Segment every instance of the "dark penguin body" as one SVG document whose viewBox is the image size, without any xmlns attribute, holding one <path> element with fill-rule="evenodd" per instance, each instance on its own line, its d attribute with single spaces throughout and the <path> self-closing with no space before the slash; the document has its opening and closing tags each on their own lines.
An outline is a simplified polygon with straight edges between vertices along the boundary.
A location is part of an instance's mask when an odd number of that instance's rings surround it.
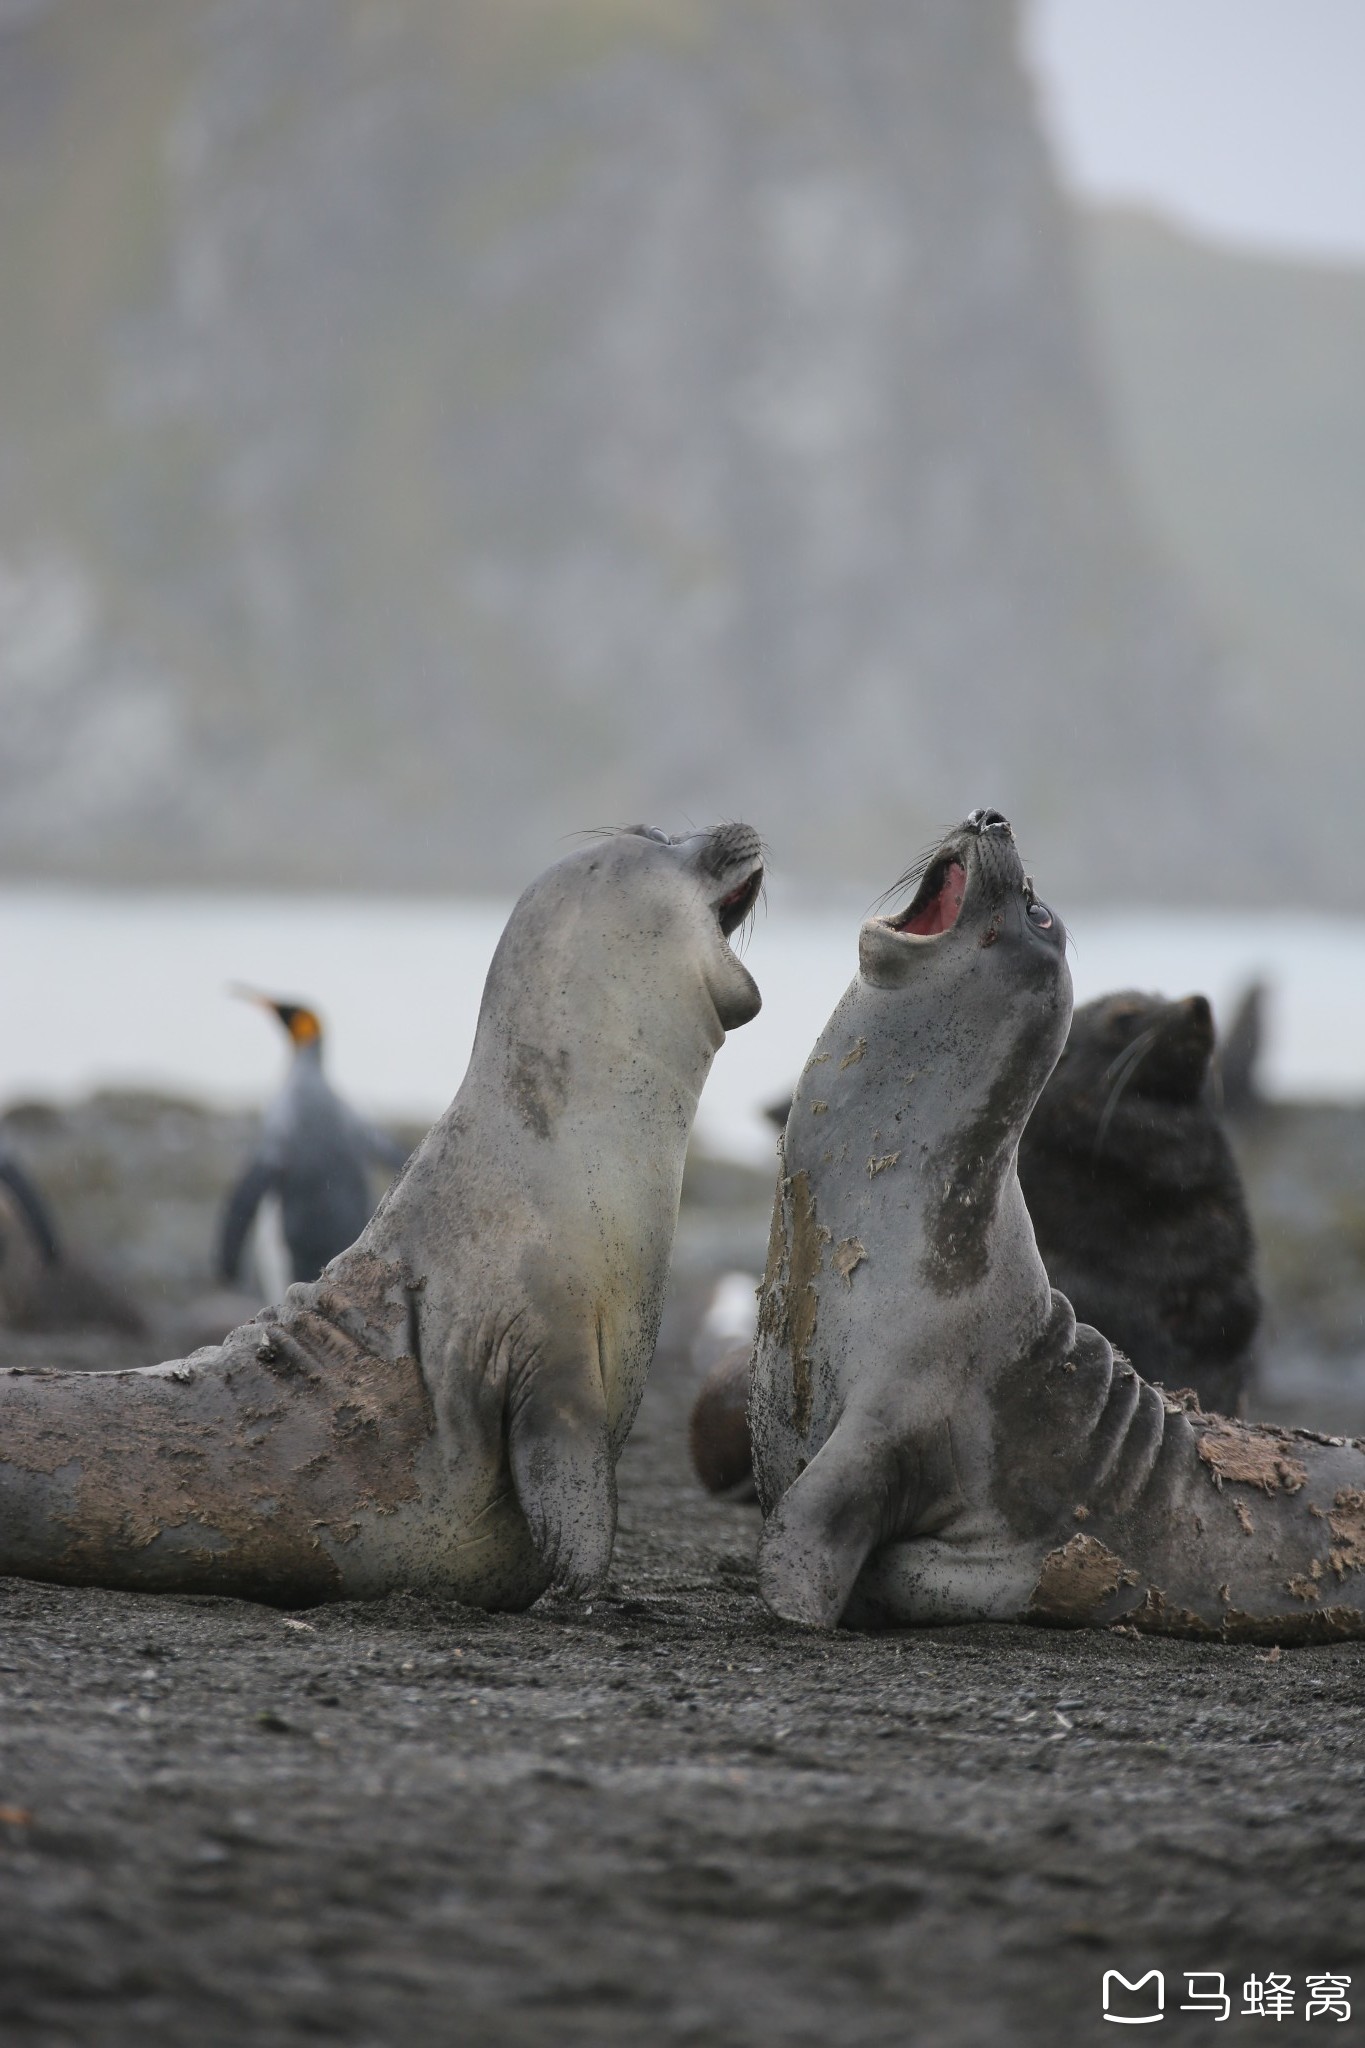
<svg viewBox="0 0 1365 2048">
<path fill-rule="evenodd" d="M 111 1329 L 133 1337 L 146 1334 L 145 1320 L 117 1282 L 102 1276 L 64 1246 L 48 1205 L 23 1167 L 8 1152 L 0 1152 L 0 1326 L 28 1330 Z"/>
<path fill-rule="evenodd" d="M 1240 1409 L 1260 1314 L 1253 1239 L 1240 1175 L 1209 1084 L 1215 1044 L 1211 1011 L 1202 995 L 1174 1001 L 1122 991 L 1077 1009 L 1063 1054 L 1023 1133 L 1018 1174 L 1051 1284 L 1071 1300 L 1079 1320 L 1102 1330 L 1147 1379 L 1172 1389 L 1193 1388 L 1205 1409 L 1233 1415 Z"/>
<path fill-rule="evenodd" d="M 292 1281 L 309 1281 L 363 1232 L 375 1207 L 370 1172 L 376 1161 L 394 1169 L 404 1163 L 406 1152 L 384 1133 L 360 1119 L 330 1085 L 323 1070 L 323 1033 L 317 1014 L 305 1005 L 254 997 L 277 1015 L 290 1037 L 295 1051 L 285 1086 L 265 1114 L 260 1147 L 227 1200 L 221 1227 L 218 1264 L 220 1280 L 229 1284 L 237 1282 L 246 1237 L 260 1202 L 269 1194 L 278 1195 Z"/>
<path fill-rule="evenodd" d="M 49 1268 L 59 1262 L 60 1250 L 56 1227 L 45 1202 L 25 1170 L 8 1153 L 0 1152 L 0 1188 L 7 1192 L 14 1217 L 26 1228 L 40 1263 Z"/>
</svg>

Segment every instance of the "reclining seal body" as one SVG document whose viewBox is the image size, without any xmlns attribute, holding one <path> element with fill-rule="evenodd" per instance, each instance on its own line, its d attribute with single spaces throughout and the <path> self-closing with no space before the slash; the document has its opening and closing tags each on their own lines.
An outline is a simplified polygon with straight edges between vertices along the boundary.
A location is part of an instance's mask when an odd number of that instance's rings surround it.
<svg viewBox="0 0 1365 2048">
<path fill-rule="evenodd" d="M 1062 924 L 1034 895 L 1003 817 L 978 811 L 937 850 L 907 911 L 863 924 L 859 972 L 806 1064 L 789 1119 L 754 1356 L 750 1416 L 763 1527 L 760 1588 L 779 1616 L 818 1626 L 1005 1620 L 1100 1625 L 1116 1622 L 1195 1636 L 1295 1641 L 1365 1633 L 1365 1448 L 1201 1415 L 1194 1401 L 1161 1396 L 1049 1286 L 1018 1181 L 1019 1133 L 1065 1041 L 1072 1003 Z"/>
<path fill-rule="evenodd" d="M 676 841 L 642 827 L 600 837 L 548 871 L 519 900 L 490 967 L 468 1076 L 355 1246 L 222 1343 L 179 1362 L 96 1377 L 0 1372 L 0 1571 L 129 1588 L 222 1591 L 292 1603 L 421 1585 L 484 1606 L 526 1606 L 548 1587 L 583 1592 L 601 1584 L 610 1561 L 615 1519 L 614 1464 L 633 1420 L 658 1329 L 687 1142 L 701 1086 L 726 1031 L 757 1014 L 760 994 L 727 942 L 761 887 L 761 844 L 749 826 L 731 825 Z"/>
</svg>

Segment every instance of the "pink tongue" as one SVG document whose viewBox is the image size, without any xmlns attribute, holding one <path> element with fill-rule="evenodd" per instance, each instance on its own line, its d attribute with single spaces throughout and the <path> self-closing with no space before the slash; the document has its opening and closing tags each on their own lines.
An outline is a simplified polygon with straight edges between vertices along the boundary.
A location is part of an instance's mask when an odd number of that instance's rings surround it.
<svg viewBox="0 0 1365 2048">
<path fill-rule="evenodd" d="M 901 928 L 914 935 L 934 935 L 952 927 L 957 920 L 965 891 L 966 877 L 964 868 L 954 861 L 950 866 L 940 891 L 929 903 Z"/>
</svg>

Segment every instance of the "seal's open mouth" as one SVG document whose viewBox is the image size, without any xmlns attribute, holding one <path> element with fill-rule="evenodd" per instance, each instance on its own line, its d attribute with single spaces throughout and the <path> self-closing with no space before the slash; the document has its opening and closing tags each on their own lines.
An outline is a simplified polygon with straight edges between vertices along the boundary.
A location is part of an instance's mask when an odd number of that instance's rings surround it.
<svg viewBox="0 0 1365 2048">
<path fill-rule="evenodd" d="M 934 936 L 953 928 L 961 910 L 967 879 L 966 871 L 961 861 L 946 853 L 935 860 L 927 871 L 911 904 L 900 917 L 888 920 L 892 929 L 907 935 L 919 937 Z"/>
<path fill-rule="evenodd" d="M 723 935 L 728 939 L 746 918 L 756 903 L 762 886 L 764 871 L 761 864 L 734 890 L 722 899 L 715 909 Z"/>
</svg>

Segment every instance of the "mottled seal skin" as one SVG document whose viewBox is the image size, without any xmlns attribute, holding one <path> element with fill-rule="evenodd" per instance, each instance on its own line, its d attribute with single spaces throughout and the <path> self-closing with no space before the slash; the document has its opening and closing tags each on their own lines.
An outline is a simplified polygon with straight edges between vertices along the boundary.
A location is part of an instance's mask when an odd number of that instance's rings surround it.
<svg viewBox="0 0 1365 2048">
<path fill-rule="evenodd" d="M 995 1620 L 1134 1627 L 1189 1636 L 1295 1642 L 1365 1633 L 1365 1449 L 1356 1444 L 1213 1418 L 1154 1389 L 1049 1286 L 1015 1170 L 1019 1135 L 1066 1038 L 1072 1000 L 1061 921 L 1036 900 L 1003 817 L 977 812 L 937 851 L 907 912 L 863 924 L 859 972 L 806 1064 L 788 1125 L 754 1357 L 750 1417 L 763 1525 L 760 1586 L 775 1613 L 808 1626 L 887 1625 Z"/>
<path fill-rule="evenodd" d="M 1211 1009 L 1202 994 L 1174 1001 L 1123 990 L 1077 1009 L 1065 1048 L 1020 1139 L 1019 1177 L 1049 1280 L 1071 1301 L 1079 1319 L 1103 1330 L 1147 1378 L 1173 1390 L 1191 1387 L 1205 1410 L 1238 1414 L 1252 1364 L 1252 1346 L 1260 1315 L 1253 1236 L 1239 1170 L 1215 1103 L 1212 1079 L 1215 1039 Z"/>
<path fill-rule="evenodd" d="M 600 836 L 548 871 L 519 900 L 490 968 L 468 1073 L 458 1095 L 355 1245 L 221 1344 L 174 1363 L 97 1377 L 0 1372 L 0 1571 L 138 1589 L 219 1591 L 292 1603 L 420 1586 L 488 1607 L 524 1607 L 546 1589 L 590 1592 L 607 1574 L 615 1526 L 615 1463 L 634 1416 L 655 1342 L 679 1201 L 685 1149 L 702 1083 L 727 1030 L 757 1014 L 759 991 L 727 942 L 761 887 L 761 844 L 749 826 L 729 825 L 674 841 L 645 827 Z"/>
</svg>

